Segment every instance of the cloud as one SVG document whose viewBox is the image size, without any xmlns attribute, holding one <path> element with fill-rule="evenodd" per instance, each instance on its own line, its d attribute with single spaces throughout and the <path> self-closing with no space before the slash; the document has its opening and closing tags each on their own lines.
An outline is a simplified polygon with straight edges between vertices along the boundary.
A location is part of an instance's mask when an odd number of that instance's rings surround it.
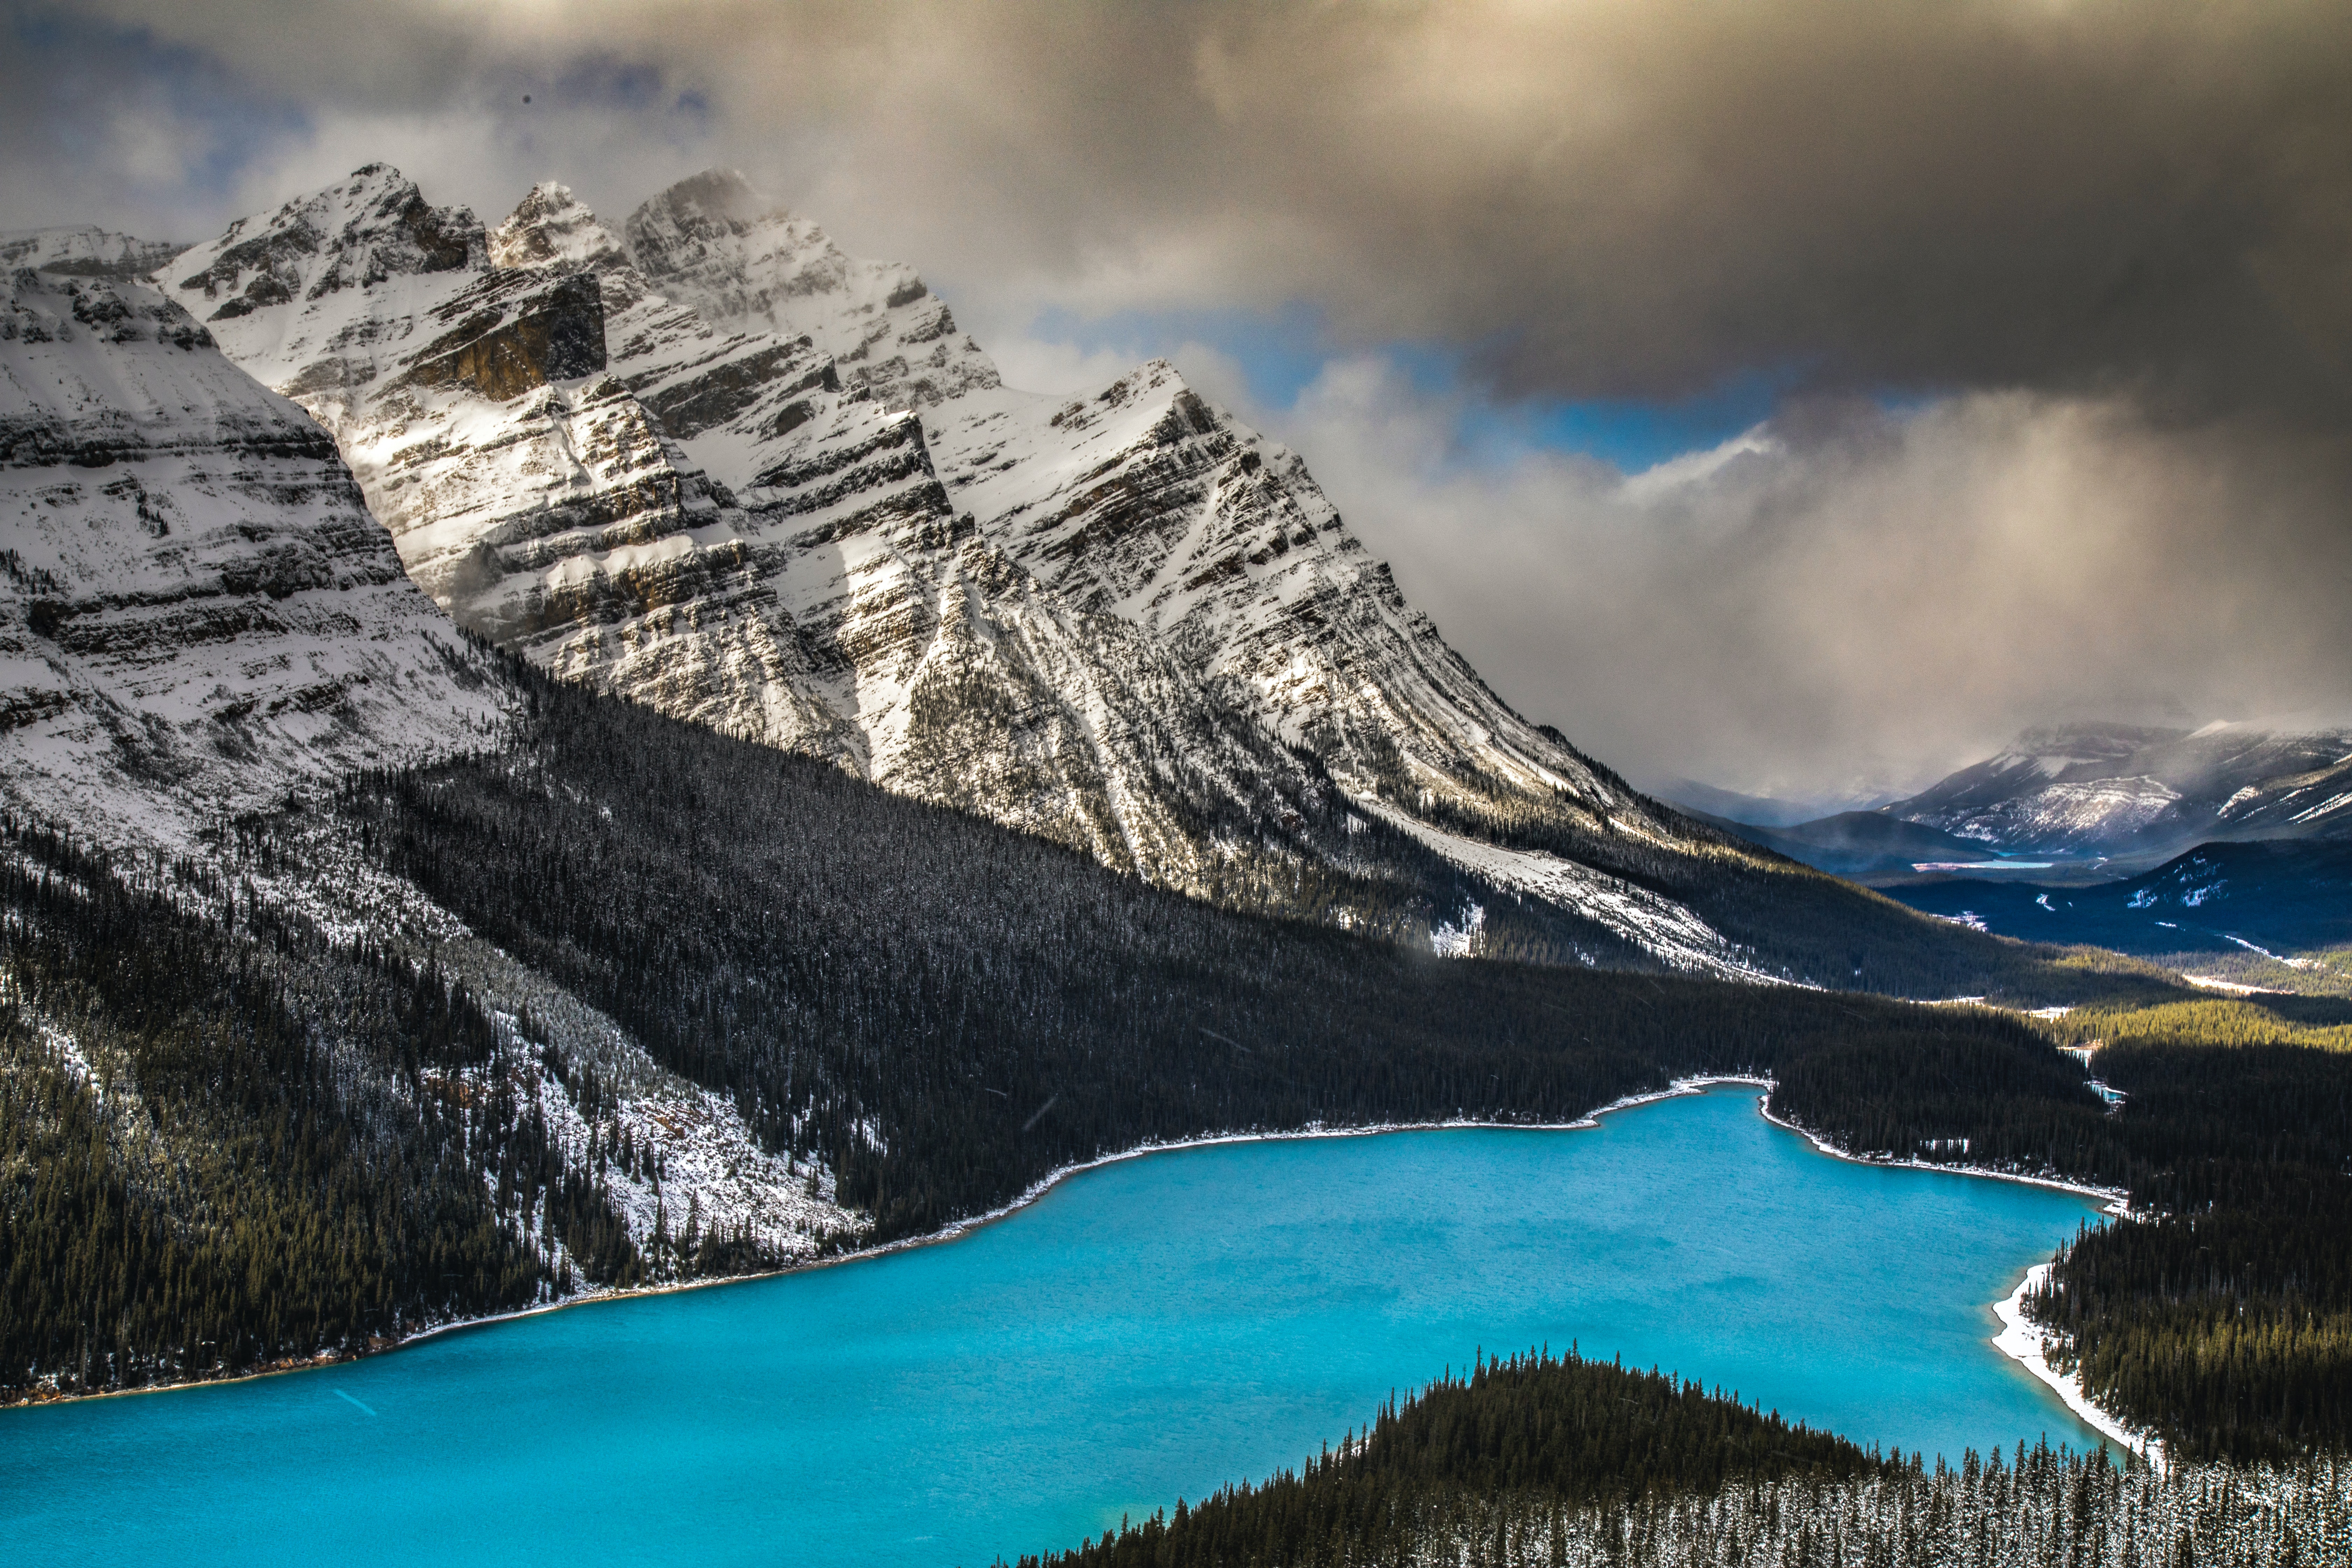
<svg viewBox="0 0 2352 1568">
<path fill-rule="evenodd" d="M 1509 701 L 1642 779 L 1689 777 L 1798 795 L 1857 787 L 1909 788 L 1998 749 L 2024 723 L 2093 716 L 2189 722 L 2316 709 L 2352 714 L 2352 668 L 2342 657 L 2352 541 L 2336 523 L 2349 475 L 2337 449 L 2306 434 L 2160 427 L 2123 400 L 2018 392 L 1966 394 L 1897 411 L 1847 398 L 1800 405 L 1732 441 L 1629 478 L 1592 460 L 1529 449 L 1466 449 L 1465 393 L 1431 395 L 1380 357 L 1337 363 L 1292 409 L 1252 412 L 1303 452 L 1355 531 L 1394 564 L 1400 584 Z"/>
<path fill-rule="evenodd" d="M 1962 0 L 1938 6 L 1498 0 L 1347 5 L 1203 0 L 1189 5 L 662 3 L 317 5 L 295 0 L 88 0 L 76 10 L 215 61 L 258 95 L 301 100 L 323 121 L 440 113 L 537 81 L 556 112 L 579 104 L 632 126 L 685 100 L 708 107 L 714 147 L 872 247 L 1088 310 L 1318 300 L 1350 342 L 1439 341 L 1470 346 L 1505 391 L 1657 398 L 1698 395 L 1756 367 L 1793 367 L 1817 389 L 2008 385 L 2131 395 L 2192 413 L 2252 405 L 2341 417 L 2352 367 L 2352 12 L 2330 0 L 2203 5 L 2126 0 Z M 490 154 L 524 184 L 530 161 L 501 107 L 508 142 Z M 637 101 L 605 91 L 614 71 L 636 73 Z"/>
<path fill-rule="evenodd" d="M 2204 717 L 2343 702 L 2352 612 L 2352 15 L 2338 0 L 1957 0 L 1931 5 L 1717 0 L 1367 0 L 1000 1 L 383 0 L 362 7 L 257 0 L 19 0 L 0 75 L 0 226 L 91 217 L 144 233 L 195 235 L 381 157 L 493 219 L 537 177 L 561 177 L 611 217 L 696 166 L 734 163 L 863 254 L 913 259 L 1019 382 L 1057 391 L 1100 377 L 1129 343 L 1052 322 L 1313 321 L 1316 351 L 1339 356 L 1307 392 L 1255 414 L 1298 447 L 1416 598 L 1511 699 L 1626 767 L 1758 784 L 1945 765 L 2040 717 L 2176 709 Z M 1745 412 L 1758 388 L 1777 411 L 1745 437 L 1633 477 L 1564 452 L 1542 412 L 1601 398 Z M 1271 362 L 1227 336 L 1176 349 L 1221 400 L 1245 404 Z"/>
</svg>

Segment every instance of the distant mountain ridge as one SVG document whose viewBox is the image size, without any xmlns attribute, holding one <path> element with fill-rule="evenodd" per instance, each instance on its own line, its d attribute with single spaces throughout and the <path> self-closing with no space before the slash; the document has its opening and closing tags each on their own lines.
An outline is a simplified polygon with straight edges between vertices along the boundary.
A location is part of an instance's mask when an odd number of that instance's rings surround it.
<svg viewBox="0 0 2352 1568">
<path fill-rule="evenodd" d="M 148 241 L 90 226 L 69 226 L 0 235 L 0 269 L 29 268 L 58 279 L 87 278 L 128 282 L 143 278 L 187 248 L 184 244 Z"/>
<path fill-rule="evenodd" d="M 1881 808 L 1888 816 L 1933 827 L 1998 851 L 2160 858 L 2204 840 L 2352 837 L 2352 730 L 2277 731 L 2221 723 L 2196 731 L 2086 724 L 2029 731 L 2009 750 L 1950 775 L 1920 794 Z"/>
</svg>

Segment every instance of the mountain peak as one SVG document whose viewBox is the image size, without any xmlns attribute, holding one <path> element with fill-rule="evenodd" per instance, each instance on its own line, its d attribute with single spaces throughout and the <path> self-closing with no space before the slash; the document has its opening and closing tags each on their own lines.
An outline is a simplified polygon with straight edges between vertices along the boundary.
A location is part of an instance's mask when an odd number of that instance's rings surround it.
<svg viewBox="0 0 2352 1568">
<path fill-rule="evenodd" d="M 622 230 L 627 253 L 652 289 L 696 310 L 712 328 L 727 333 L 769 332 L 807 339 L 835 360 L 844 383 L 865 390 L 887 406 L 920 408 L 1001 384 L 996 368 L 910 266 L 851 258 L 815 224 L 771 203 L 732 170 L 709 170 L 675 184 L 632 212 Z"/>
<path fill-rule="evenodd" d="M 27 267 L 48 274 L 132 280 L 152 272 L 186 248 L 184 244 L 144 240 L 89 225 L 53 227 L 0 235 L 0 271 Z"/>
<path fill-rule="evenodd" d="M 713 167 L 677 182 L 646 204 L 646 207 L 664 206 L 683 218 L 690 215 L 723 224 L 748 225 L 764 219 L 787 220 L 790 215 L 782 207 L 757 191 L 739 170 Z"/>
<path fill-rule="evenodd" d="M 487 236 L 488 256 L 493 267 L 509 268 L 561 264 L 571 269 L 605 273 L 631 265 L 618 239 L 567 186 L 551 180 L 535 184 L 506 219 Z"/>
<path fill-rule="evenodd" d="M 390 164 L 371 163 L 356 171 L 345 181 L 289 202 L 267 219 L 238 219 L 220 239 L 189 253 L 196 268 L 176 284 L 184 296 L 200 291 L 211 310 L 199 311 L 211 321 L 233 320 L 264 308 L 301 299 L 314 301 L 348 288 L 364 290 L 401 276 L 476 270 L 487 264 L 487 243 L 482 225 L 468 207 L 430 207 L 415 184 Z"/>
</svg>

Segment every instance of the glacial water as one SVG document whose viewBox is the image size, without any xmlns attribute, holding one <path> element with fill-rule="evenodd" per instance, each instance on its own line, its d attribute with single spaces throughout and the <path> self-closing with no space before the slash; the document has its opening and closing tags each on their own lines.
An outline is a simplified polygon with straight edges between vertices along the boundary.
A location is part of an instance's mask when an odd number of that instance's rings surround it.
<svg viewBox="0 0 2352 1568">
<path fill-rule="evenodd" d="M 1722 1089 L 1612 1114 L 1590 1131 L 1451 1131 L 1215 1146 L 1121 1162 L 1068 1180 L 1027 1210 L 958 1240 L 790 1277 L 582 1308 L 453 1333 L 375 1359 L 229 1385 L 0 1412 L 0 1559 L 11 1563 L 869 1563 L 978 1568 L 1297 1461 L 1371 1414 L 1382 1399 L 1488 1353 L 1548 1344 L 1675 1370 L 1858 1438 L 1957 1456 L 1964 1446 L 2097 1442 L 2051 1394 L 1992 1348 L 1992 1303 L 2095 1210 L 2079 1197 L 2026 1185 L 1835 1162 L 1758 1116 L 1753 1089 Z"/>
</svg>

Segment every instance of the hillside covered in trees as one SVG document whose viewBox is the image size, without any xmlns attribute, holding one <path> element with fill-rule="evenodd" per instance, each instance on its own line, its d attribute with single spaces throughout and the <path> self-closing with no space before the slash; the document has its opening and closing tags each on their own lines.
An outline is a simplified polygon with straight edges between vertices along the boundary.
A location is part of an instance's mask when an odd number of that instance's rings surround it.
<svg viewBox="0 0 2352 1568">
<path fill-rule="evenodd" d="M 2062 1040 L 2105 1027 L 2114 1034 L 2093 1050 L 2090 1068 L 2119 1101 L 2094 1108 L 2056 1089 L 2085 1070 L 2053 1051 L 2026 1067 L 1971 1042 L 1932 1042 L 1924 1059 L 1857 1038 L 1795 1060 L 1780 1071 L 1775 1110 L 1856 1152 L 2054 1174 L 2128 1192 L 2134 1218 L 2087 1229 L 2065 1248 L 2029 1310 L 2072 1343 L 2053 1360 L 2081 1369 L 2094 1398 L 2134 1426 L 2158 1432 L 2175 1452 L 2206 1457 L 2276 1455 L 2352 1444 L 2352 1052 L 2331 1045 L 2335 1025 L 2294 1022 L 2346 1005 L 2325 998 L 2274 998 L 2279 1013 L 2231 1002 L 2086 1009 L 2047 1026 Z"/>
<path fill-rule="evenodd" d="M 1487 1363 L 1382 1410 L 1365 1433 L 1258 1484 L 1240 1483 L 1066 1551 L 1021 1558 L 1017 1568 L 1335 1568 L 1356 1563 L 1484 1568 L 2136 1568 L 2158 1563 L 2267 1565 L 2341 1562 L 2352 1552 L 2352 1494 L 2340 1458 L 2251 1469 L 2179 1467 L 2164 1475 L 2044 1447 L 1934 1467 L 1804 1429 L 1675 1377 L 1579 1360 L 1573 1352 Z"/>
</svg>

